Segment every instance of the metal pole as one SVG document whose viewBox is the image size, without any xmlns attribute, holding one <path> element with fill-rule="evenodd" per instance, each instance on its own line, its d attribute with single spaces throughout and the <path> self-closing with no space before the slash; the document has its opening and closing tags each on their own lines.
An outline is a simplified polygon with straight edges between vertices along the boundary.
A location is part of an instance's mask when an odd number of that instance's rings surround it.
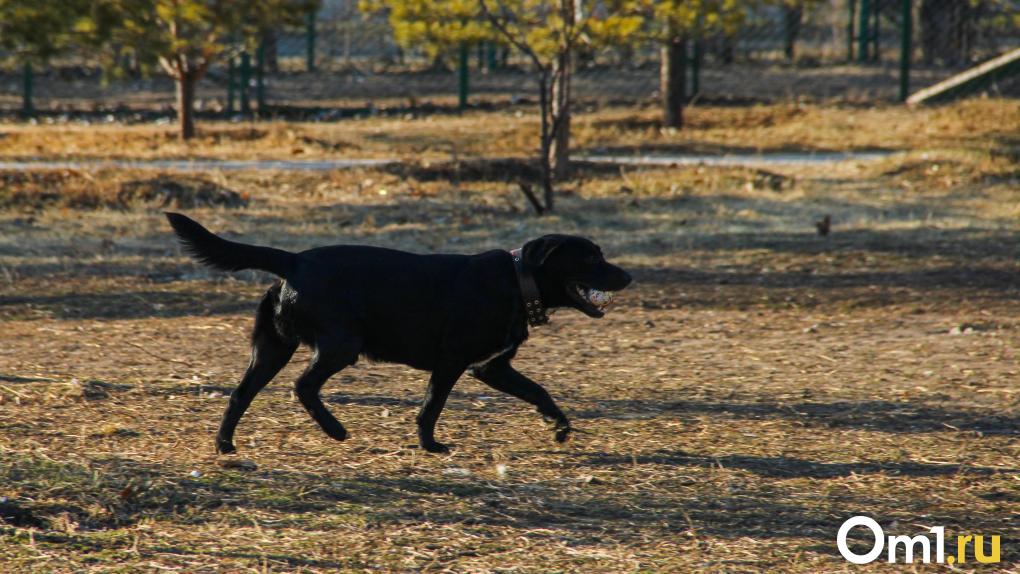
<svg viewBox="0 0 1020 574">
<path fill-rule="evenodd" d="M 910 69 L 912 46 L 912 19 L 911 0 L 901 0 L 902 13 L 900 67 L 900 88 L 899 95 L 901 101 L 906 101 L 909 95 L 910 85 Z"/>
<path fill-rule="evenodd" d="M 703 51 L 703 44 L 700 38 L 693 40 L 693 43 L 690 63 L 691 71 L 691 87 L 689 101 L 698 96 L 700 91 L 700 77 L 701 63 Z"/>
<path fill-rule="evenodd" d="M 495 43 L 490 41 L 486 43 L 486 57 L 487 61 L 486 65 L 487 69 L 490 73 L 495 71 L 498 66 L 497 59 L 496 47 Z"/>
<path fill-rule="evenodd" d="M 469 71 L 468 67 L 469 53 L 469 48 L 467 42 L 461 42 L 460 49 L 458 71 L 458 110 L 464 110 L 467 106 L 468 95 L 469 89 Z"/>
<path fill-rule="evenodd" d="M 241 113 L 246 115 L 251 113 L 249 90 L 250 85 L 251 69 L 250 56 L 247 51 L 241 53 L 239 90 L 240 100 L 240 109 Z"/>
<path fill-rule="evenodd" d="M 236 73 L 235 58 L 232 56 L 228 58 L 227 77 L 227 102 L 226 109 L 228 114 L 234 113 L 235 109 L 235 99 Z"/>
<path fill-rule="evenodd" d="M 343 51 L 344 65 L 345 69 L 350 70 L 352 63 L 352 32 L 355 26 L 358 26 L 357 21 L 354 14 L 357 9 L 357 3 L 352 1 L 344 2 L 342 27 L 343 33 Z"/>
<path fill-rule="evenodd" d="M 31 62 L 25 62 L 23 69 L 23 98 L 22 113 L 27 116 L 34 115 L 33 94 L 33 90 L 34 76 Z"/>
<path fill-rule="evenodd" d="M 858 60 L 861 64 L 868 62 L 868 45 L 870 37 L 869 25 L 870 23 L 870 0 L 861 0 L 860 7 L 858 38 Z"/>
<path fill-rule="evenodd" d="M 880 61 L 881 57 L 880 34 L 880 15 L 881 11 L 879 3 L 878 5 L 879 0 L 877 0 L 872 10 L 872 19 L 871 40 L 872 48 L 871 61 L 876 63 Z"/>
<path fill-rule="evenodd" d="M 313 11 L 308 13 L 306 20 L 306 71 L 311 72 L 315 71 L 315 53 L 316 31 L 315 21 L 316 19 L 316 13 Z"/>
<path fill-rule="evenodd" d="M 259 115 L 265 114 L 266 108 L 264 75 L 265 57 L 265 42 L 261 41 L 257 49 L 256 56 L 256 98 Z"/>
<path fill-rule="evenodd" d="M 856 0 L 847 0 L 848 11 L 847 32 L 847 62 L 852 64 L 854 57 L 854 28 L 855 16 Z"/>
<path fill-rule="evenodd" d="M 700 72 L 703 55 L 703 51 L 704 15 L 699 12 L 697 19 L 697 31 L 692 42 L 691 59 L 690 63 L 691 73 L 691 83 L 690 98 L 686 101 L 691 101 L 699 95 L 700 87 Z"/>
</svg>

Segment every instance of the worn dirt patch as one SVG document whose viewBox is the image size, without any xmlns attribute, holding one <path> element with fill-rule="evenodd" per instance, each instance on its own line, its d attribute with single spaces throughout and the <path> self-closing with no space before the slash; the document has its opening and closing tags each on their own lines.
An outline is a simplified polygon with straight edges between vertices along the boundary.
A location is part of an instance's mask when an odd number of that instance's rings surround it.
<svg viewBox="0 0 1020 574">
<path fill-rule="evenodd" d="M 231 208 L 245 207 L 248 203 L 248 197 L 207 180 L 191 177 L 165 175 L 148 179 L 127 181 L 121 184 L 116 198 L 121 205 L 144 204 L 153 204 L 163 207 L 188 208 L 217 206 Z"/>
<path fill-rule="evenodd" d="M 84 209 L 125 209 L 135 207 L 171 207 L 178 208 L 215 207 L 238 208 L 247 206 L 249 197 L 204 178 L 178 174 L 163 174 L 153 177 L 131 178 L 123 172 L 111 170 L 97 172 L 81 169 L 0 171 L 0 209 L 27 211 L 36 211 L 53 208 Z"/>
</svg>

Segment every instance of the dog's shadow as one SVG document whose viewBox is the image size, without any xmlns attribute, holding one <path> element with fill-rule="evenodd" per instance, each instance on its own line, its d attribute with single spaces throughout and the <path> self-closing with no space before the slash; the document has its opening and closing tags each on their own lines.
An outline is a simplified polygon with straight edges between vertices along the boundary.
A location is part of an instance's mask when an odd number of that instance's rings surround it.
<svg viewBox="0 0 1020 574">
<path fill-rule="evenodd" d="M 88 510 L 72 505 L 62 508 L 25 507 L 24 514 L 42 524 L 65 515 L 81 525 L 78 535 L 49 530 L 42 535 L 105 550 L 100 538 L 82 536 L 89 531 L 122 528 L 154 516 L 186 515 L 190 525 L 211 522 L 253 510 L 319 519 L 361 522 L 383 528 L 402 528 L 423 523 L 460 528 L 490 528 L 540 532 L 553 531 L 576 547 L 599 547 L 607 536 L 615 542 L 641 544 L 650 535 L 663 539 L 678 539 L 693 534 L 723 538 L 793 538 L 819 542 L 807 550 L 834 554 L 830 542 L 841 521 L 864 511 L 887 513 L 890 499 L 872 499 L 864 492 L 820 500 L 783 485 L 786 479 L 835 479 L 872 474 L 907 477 L 933 477 L 960 474 L 980 476 L 1020 472 L 1019 468 L 991 468 L 911 462 L 818 462 L 789 457 L 734 454 L 719 456 L 665 450 L 635 455 L 610 452 L 550 452 L 576 471 L 604 470 L 626 472 L 636 466 L 646 466 L 649 475 L 657 465 L 657 488 L 606 488 L 597 479 L 585 485 L 570 477 L 571 473 L 492 481 L 492 477 L 467 473 L 455 476 L 419 470 L 413 473 L 321 473 L 269 468 L 247 472 L 231 471 L 192 478 L 185 470 L 118 456 L 95 462 L 89 467 L 62 462 L 61 475 L 79 482 L 88 497 L 110 491 L 109 505 L 115 512 L 107 522 L 91 523 Z M 700 483 L 696 469 L 717 468 L 743 470 L 773 481 L 738 480 L 731 488 L 707 489 Z M 146 550 L 185 555 L 195 551 L 170 540 L 148 542 Z M 329 562 L 308 562 L 301 556 L 278 552 L 275 558 L 296 565 L 330 567 Z M 957 524 L 960 518 L 933 507 L 930 520 L 940 524 Z M 663 486 L 687 475 L 688 485 L 664 496 Z M 968 516 L 968 527 L 987 527 L 993 517 Z M 97 469 L 109 484 L 88 486 Z M 914 510 L 894 510 L 888 520 Z M 124 484 L 136 485 L 137 491 L 126 490 Z"/>
<path fill-rule="evenodd" d="M 1020 435 L 1020 416 L 1013 413 L 954 408 L 926 404 L 915 401 L 907 402 L 880 400 L 813 402 L 808 401 L 785 403 L 767 400 L 741 402 L 686 400 L 669 403 L 655 400 L 634 399 L 598 400 L 574 413 L 576 419 L 609 419 L 613 420 L 646 419 L 680 415 L 709 415 L 731 419 L 754 420 L 784 419 L 822 428 L 848 428 L 895 433 L 931 432 L 952 430 L 990 435 Z"/>
</svg>

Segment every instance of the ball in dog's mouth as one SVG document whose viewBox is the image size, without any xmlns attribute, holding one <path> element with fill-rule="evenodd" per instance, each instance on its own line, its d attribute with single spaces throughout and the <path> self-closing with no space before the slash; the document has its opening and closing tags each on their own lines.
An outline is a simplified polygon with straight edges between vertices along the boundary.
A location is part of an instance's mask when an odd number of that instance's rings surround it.
<svg viewBox="0 0 1020 574">
<path fill-rule="evenodd" d="M 602 313 L 613 303 L 615 296 L 613 292 L 609 291 L 602 291 L 597 289 L 584 287 L 579 285 L 575 287 L 579 296 L 595 307 Z"/>
</svg>

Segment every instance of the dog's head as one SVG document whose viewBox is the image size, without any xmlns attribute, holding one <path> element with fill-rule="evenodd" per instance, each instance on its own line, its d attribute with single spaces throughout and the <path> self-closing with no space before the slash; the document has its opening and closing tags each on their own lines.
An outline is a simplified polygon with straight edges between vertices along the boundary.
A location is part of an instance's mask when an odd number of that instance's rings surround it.
<svg viewBox="0 0 1020 574">
<path fill-rule="evenodd" d="M 532 271 L 542 297 L 543 304 L 548 308 L 569 307 L 577 309 L 594 318 L 600 318 L 604 315 L 603 311 L 589 301 L 587 295 L 591 289 L 610 292 L 622 290 L 633 280 L 626 271 L 606 261 L 599 246 L 587 239 L 576 236 L 555 234 L 544 236 L 526 243 L 521 250 L 521 259 Z"/>
</svg>

